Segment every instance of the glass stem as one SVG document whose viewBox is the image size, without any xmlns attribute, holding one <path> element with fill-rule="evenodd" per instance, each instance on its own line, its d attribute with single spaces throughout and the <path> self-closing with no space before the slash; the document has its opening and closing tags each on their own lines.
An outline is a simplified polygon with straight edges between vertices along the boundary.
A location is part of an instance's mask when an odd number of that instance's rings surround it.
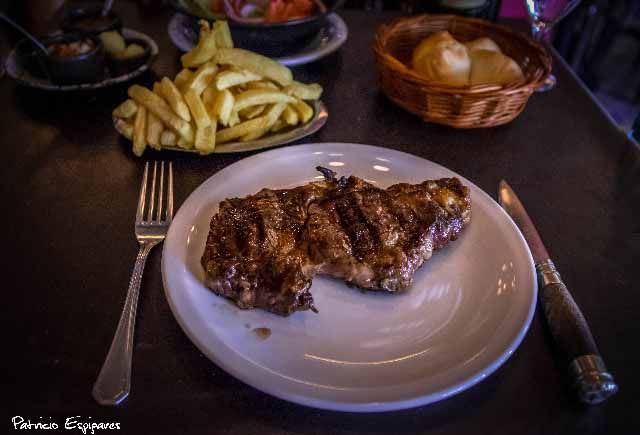
<svg viewBox="0 0 640 435">
<path fill-rule="evenodd" d="M 533 39 L 542 44 L 545 44 L 548 36 L 549 32 L 551 26 L 541 21 L 535 20 L 532 24 L 532 35 Z M 545 92 L 549 91 L 555 87 L 557 81 L 555 76 L 551 73 L 546 79 L 542 85 L 536 89 L 536 92 Z"/>
<path fill-rule="evenodd" d="M 546 23 L 540 21 L 536 21 L 532 23 L 532 35 L 535 40 L 543 44 L 547 38 L 548 32 L 548 27 Z"/>
</svg>

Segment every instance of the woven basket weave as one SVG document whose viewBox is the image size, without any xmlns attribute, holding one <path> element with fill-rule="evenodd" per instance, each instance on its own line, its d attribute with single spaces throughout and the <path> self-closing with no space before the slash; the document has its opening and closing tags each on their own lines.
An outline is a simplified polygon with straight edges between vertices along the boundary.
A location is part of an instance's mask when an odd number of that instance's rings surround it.
<svg viewBox="0 0 640 435">
<path fill-rule="evenodd" d="M 426 121 L 448 125 L 457 128 L 473 128 L 497 126 L 509 122 L 522 112 L 530 95 L 541 85 L 551 72 L 551 58 L 544 48 L 527 36 L 500 25 L 483 20 L 452 15 L 421 15 L 408 18 L 401 18 L 381 26 L 376 33 L 374 48 L 377 63 L 379 83 L 382 90 L 392 101 L 409 111 L 420 116 Z M 467 87 L 456 87 L 428 81 L 410 68 L 413 49 L 426 37 L 435 32 L 447 30 L 461 43 L 485 36 L 494 40 L 505 54 L 514 59 L 521 67 L 525 77 L 525 81 L 504 86 L 484 84 Z"/>
</svg>

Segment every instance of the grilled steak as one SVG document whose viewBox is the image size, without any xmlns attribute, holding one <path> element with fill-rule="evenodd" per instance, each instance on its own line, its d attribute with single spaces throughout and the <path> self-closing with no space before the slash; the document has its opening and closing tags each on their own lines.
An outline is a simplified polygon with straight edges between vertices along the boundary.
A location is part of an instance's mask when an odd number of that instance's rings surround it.
<svg viewBox="0 0 640 435">
<path fill-rule="evenodd" d="M 235 198 L 222 201 L 219 212 L 212 219 L 210 231 L 202 260 L 206 273 L 206 285 L 217 294 L 230 298 L 241 308 L 262 308 L 285 316 L 297 310 L 315 309 L 309 289 L 314 274 L 321 273 L 345 280 L 348 284 L 371 290 L 401 291 L 410 286 L 415 271 L 438 249 L 457 236 L 470 219 L 470 200 L 468 189 L 456 178 L 430 180 L 414 185 L 404 183 L 381 189 L 354 176 L 337 179 L 331 170 L 318 168 L 326 176 L 326 181 L 313 183 L 291 189 L 277 190 L 264 189 L 256 194 L 241 199 Z"/>
<path fill-rule="evenodd" d="M 338 188 L 327 191 L 326 195 L 310 204 L 305 236 L 312 263 L 317 264 L 318 271 L 344 280 L 348 283 L 367 289 L 382 289 L 392 292 L 404 290 L 411 284 L 414 273 L 434 251 L 456 237 L 470 217 L 470 201 L 467 189 L 456 178 L 428 181 L 418 185 L 402 184 L 394 185 L 384 190 L 353 176 L 338 182 Z"/>
<path fill-rule="evenodd" d="M 217 294 L 230 298 L 241 308 L 260 307 L 285 316 L 296 310 L 314 309 L 309 289 L 313 272 L 309 269 L 303 239 L 308 206 L 313 201 L 322 196 L 331 183 L 319 182 L 285 190 L 264 189 L 256 194 L 241 199 L 237 198 L 227 199 L 220 204 L 218 213 L 213 216 L 202 262 L 206 275 L 206 285 Z"/>
</svg>

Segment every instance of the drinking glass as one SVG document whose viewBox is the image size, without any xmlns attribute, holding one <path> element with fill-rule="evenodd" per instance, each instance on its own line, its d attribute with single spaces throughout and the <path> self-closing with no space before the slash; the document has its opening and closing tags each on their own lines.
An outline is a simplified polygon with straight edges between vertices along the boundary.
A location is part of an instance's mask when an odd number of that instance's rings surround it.
<svg viewBox="0 0 640 435">
<path fill-rule="evenodd" d="M 532 35 L 535 40 L 542 43 L 546 40 L 552 27 L 568 14 L 579 4 L 580 0 L 525 0 L 525 5 L 527 9 L 532 28 Z M 553 88 L 557 81 L 555 75 L 550 75 L 543 85 L 536 90 L 539 92 L 544 92 Z"/>
</svg>

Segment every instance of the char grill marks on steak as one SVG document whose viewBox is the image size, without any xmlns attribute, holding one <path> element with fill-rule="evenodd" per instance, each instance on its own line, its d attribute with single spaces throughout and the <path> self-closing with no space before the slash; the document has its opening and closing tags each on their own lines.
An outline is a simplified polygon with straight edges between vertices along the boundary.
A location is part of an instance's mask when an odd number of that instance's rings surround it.
<svg viewBox="0 0 640 435">
<path fill-rule="evenodd" d="M 392 292 L 404 290 L 410 285 L 415 272 L 431 255 L 434 249 L 440 248 L 448 241 L 456 238 L 463 226 L 470 219 L 470 202 L 467 189 L 456 179 L 444 179 L 425 182 L 417 185 L 397 184 L 384 190 L 353 176 L 341 181 L 342 186 L 327 191 L 325 195 L 310 204 L 305 236 L 311 259 L 319 271 L 344 280 L 348 283 L 362 288 L 374 290 L 381 289 Z"/>
<path fill-rule="evenodd" d="M 312 273 L 307 266 L 307 257 L 302 241 L 308 204 L 321 195 L 328 185 L 321 182 L 284 190 L 264 189 L 254 195 L 244 198 L 232 198 L 221 202 L 218 213 L 213 216 L 202 262 L 206 275 L 205 284 L 217 294 L 230 298 L 241 308 L 259 307 L 283 315 L 299 310 L 313 309 L 313 301 L 309 291 Z"/>
<path fill-rule="evenodd" d="M 470 219 L 470 199 L 468 189 L 456 178 L 429 180 L 415 185 L 402 183 L 383 190 L 354 176 L 337 179 L 332 171 L 318 167 L 328 180 L 285 190 L 264 189 L 256 194 L 241 199 L 235 198 L 222 201 L 219 212 L 213 217 L 202 261 L 206 274 L 206 285 L 217 294 L 230 298 L 241 308 L 262 308 L 285 316 L 297 310 L 315 309 L 309 289 L 313 274 L 321 273 L 345 280 L 348 284 L 371 290 L 402 291 L 411 284 L 414 273 L 433 252 L 456 238 Z"/>
</svg>

